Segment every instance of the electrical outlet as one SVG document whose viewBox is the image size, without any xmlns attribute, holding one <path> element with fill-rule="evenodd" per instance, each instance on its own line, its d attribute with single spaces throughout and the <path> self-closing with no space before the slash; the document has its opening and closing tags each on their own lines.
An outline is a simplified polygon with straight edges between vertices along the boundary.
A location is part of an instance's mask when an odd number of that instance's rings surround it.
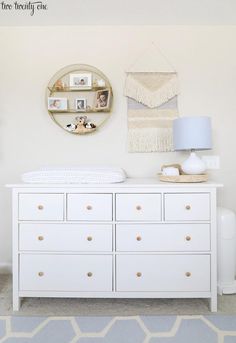
<svg viewBox="0 0 236 343">
<path fill-rule="evenodd" d="M 202 156 L 202 160 L 204 161 L 206 165 L 206 169 L 211 170 L 220 169 L 220 157 L 217 155 L 205 155 L 207 156 Z"/>
</svg>

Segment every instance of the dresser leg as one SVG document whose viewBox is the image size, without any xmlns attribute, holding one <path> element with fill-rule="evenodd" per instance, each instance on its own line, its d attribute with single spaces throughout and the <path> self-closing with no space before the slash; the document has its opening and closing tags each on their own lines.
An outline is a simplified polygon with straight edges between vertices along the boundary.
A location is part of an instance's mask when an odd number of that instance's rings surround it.
<svg viewBox="0 0 236 343">
<path fill-rule="evenodd" d="M 210 311 L 213 312 L 217 312 L 217 296 L 215 297 L 210 298 Z"/>
<path fill-rule="evenodd" d="M 21 298 L 17 296 L 13 296 L 13 311 L 19 311 L 21 304 Z"/>
</svg>

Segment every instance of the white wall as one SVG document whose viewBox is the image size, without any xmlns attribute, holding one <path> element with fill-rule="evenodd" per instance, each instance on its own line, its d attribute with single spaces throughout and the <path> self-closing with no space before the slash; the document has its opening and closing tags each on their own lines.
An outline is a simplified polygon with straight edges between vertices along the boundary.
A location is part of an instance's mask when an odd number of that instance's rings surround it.
<svg viewBox="0 0 236 343">
<path fill-rule="evenodd" d="M 211 153 L 221 155 L 221 170 L 214 173 L 216 178 L 224 183 L 225 187 L 220 193 L 220 201 L 223 205 L 236 210 L 236 160 L 235 156 L 236 132 L 236 26 L 198 27 L 191 26 L 121 27 L 75 27 L 44 27 L 0 28 L 0 171 L 1 175 L 0 222 L 0 263 L 11 263 L 11 214 L 10 191 L 4 188 L 4 184 L 17 182 L 22 172 L 35 169 L 43 165 L 104 164 L 111 164 L 124 167 L 129 176 L 155 176 L 162 164 L 183 159 L 183 155 L 175 153 L 155 153 L 131 154 L 127 152 L 127 129 L 126 100 L 122 94 L 126 68 L 153 42 L 161 48 L 175 67 L 179 74 L 181 91 L 179 102 L 179 108 L 182 115 L 208 115 L 212 117 L 214 132 L 214 149 Z M 72 63 L 84 63 L 93 65 L 102 70 L 110 80 L 114 91 L 114 110 L 110 119 L 102 130 L 93 135 L 79 136 L 68 134 L 53 123 L 48 115 L 45 105 L 45 89 L 50 78 L 59 69 Z"/>
</svg>

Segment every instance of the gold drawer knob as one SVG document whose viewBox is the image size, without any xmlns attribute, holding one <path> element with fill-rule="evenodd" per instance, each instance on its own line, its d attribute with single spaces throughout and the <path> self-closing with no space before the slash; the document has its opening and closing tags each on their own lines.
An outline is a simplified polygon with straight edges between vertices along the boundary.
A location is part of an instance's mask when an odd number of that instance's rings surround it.
<svg viewBox="0 0 236 343">
<path fill-rule="evenodd" d="M 42 205 L 38 205 L 38 210 L 43 210 L 44 208 L 44 206 Z"/>
<path fill-rule="evenodd" d="M 92 210 L 92 206 L 91 205 L 87 205 L 86 208 L 88 210 Z"/>
<path fill-rule="evenodd" d="M 142 239 L 142 237 L 141 236 L 137 236 L 136 239 L 137 241 L 141 241 Z"/>
<path fill-rule="evenodd" d="M 191 277 L 191 273 L 189 272 L 187 272 L 185 273 L 186 277 Z"/>
<path fill-rule="evenodd" d="M 39 272 L 38 275 L 39 277 L 43 277 L 44 275 L 44 273 L 43 272 Z"/>
<path fill-rule="evenodd" d="M 191 241 L 191 236 L 187 236 L 185 237 L 186 241 Z"/>
<path fill-rule="evenodd" d="M 141 272 L 137 272 L 136 275 L 137 277 L 141 277 L 142 275 L 142 273 Z"/>
<path fill-rule="evenodd" d="M 142 209 L 143 208 L 139 205 L 137 205 L 136 208 L 136 210 L 141 211 Z"/>
<path fill-rule="evenodd" d="M 88 277 L 92 277 L 93 275 L 93 273 L 92 272 L 88 272 L 87 275 Z"/>
<path fill-rule="evenodd" d="M 87 239 L 88 241 L 92 241 L 93 238 L 90 236 L 88 236 Z"/>
<path fill-rule="evenodd" d="M 42 236 L 38 236 L 38 240 L 41 241 L 45 240 L 44 239 L 44 237 Z"/>
<path fill-rule="evenodd" d="M 189 205 L 187 205 L 185 206 L 186 210 L 191 210 L 191 206 Z"/>
</svg>

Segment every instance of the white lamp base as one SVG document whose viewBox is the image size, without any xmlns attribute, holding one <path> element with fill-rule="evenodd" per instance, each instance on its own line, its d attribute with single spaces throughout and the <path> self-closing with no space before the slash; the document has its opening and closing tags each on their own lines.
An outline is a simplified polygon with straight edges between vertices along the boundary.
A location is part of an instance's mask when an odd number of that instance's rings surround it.
<svg viewBox="0 0 236 343">
<path fill-rule="evenodd" d="M 191 152 L 189 158 L 183 162 L 181 166 L 184 173 L 192 175 L 196 175 L 203 174 L 206 170 L 206 166 L 204 162 L 197 156 L 195 152 Z"/>
</svg>

